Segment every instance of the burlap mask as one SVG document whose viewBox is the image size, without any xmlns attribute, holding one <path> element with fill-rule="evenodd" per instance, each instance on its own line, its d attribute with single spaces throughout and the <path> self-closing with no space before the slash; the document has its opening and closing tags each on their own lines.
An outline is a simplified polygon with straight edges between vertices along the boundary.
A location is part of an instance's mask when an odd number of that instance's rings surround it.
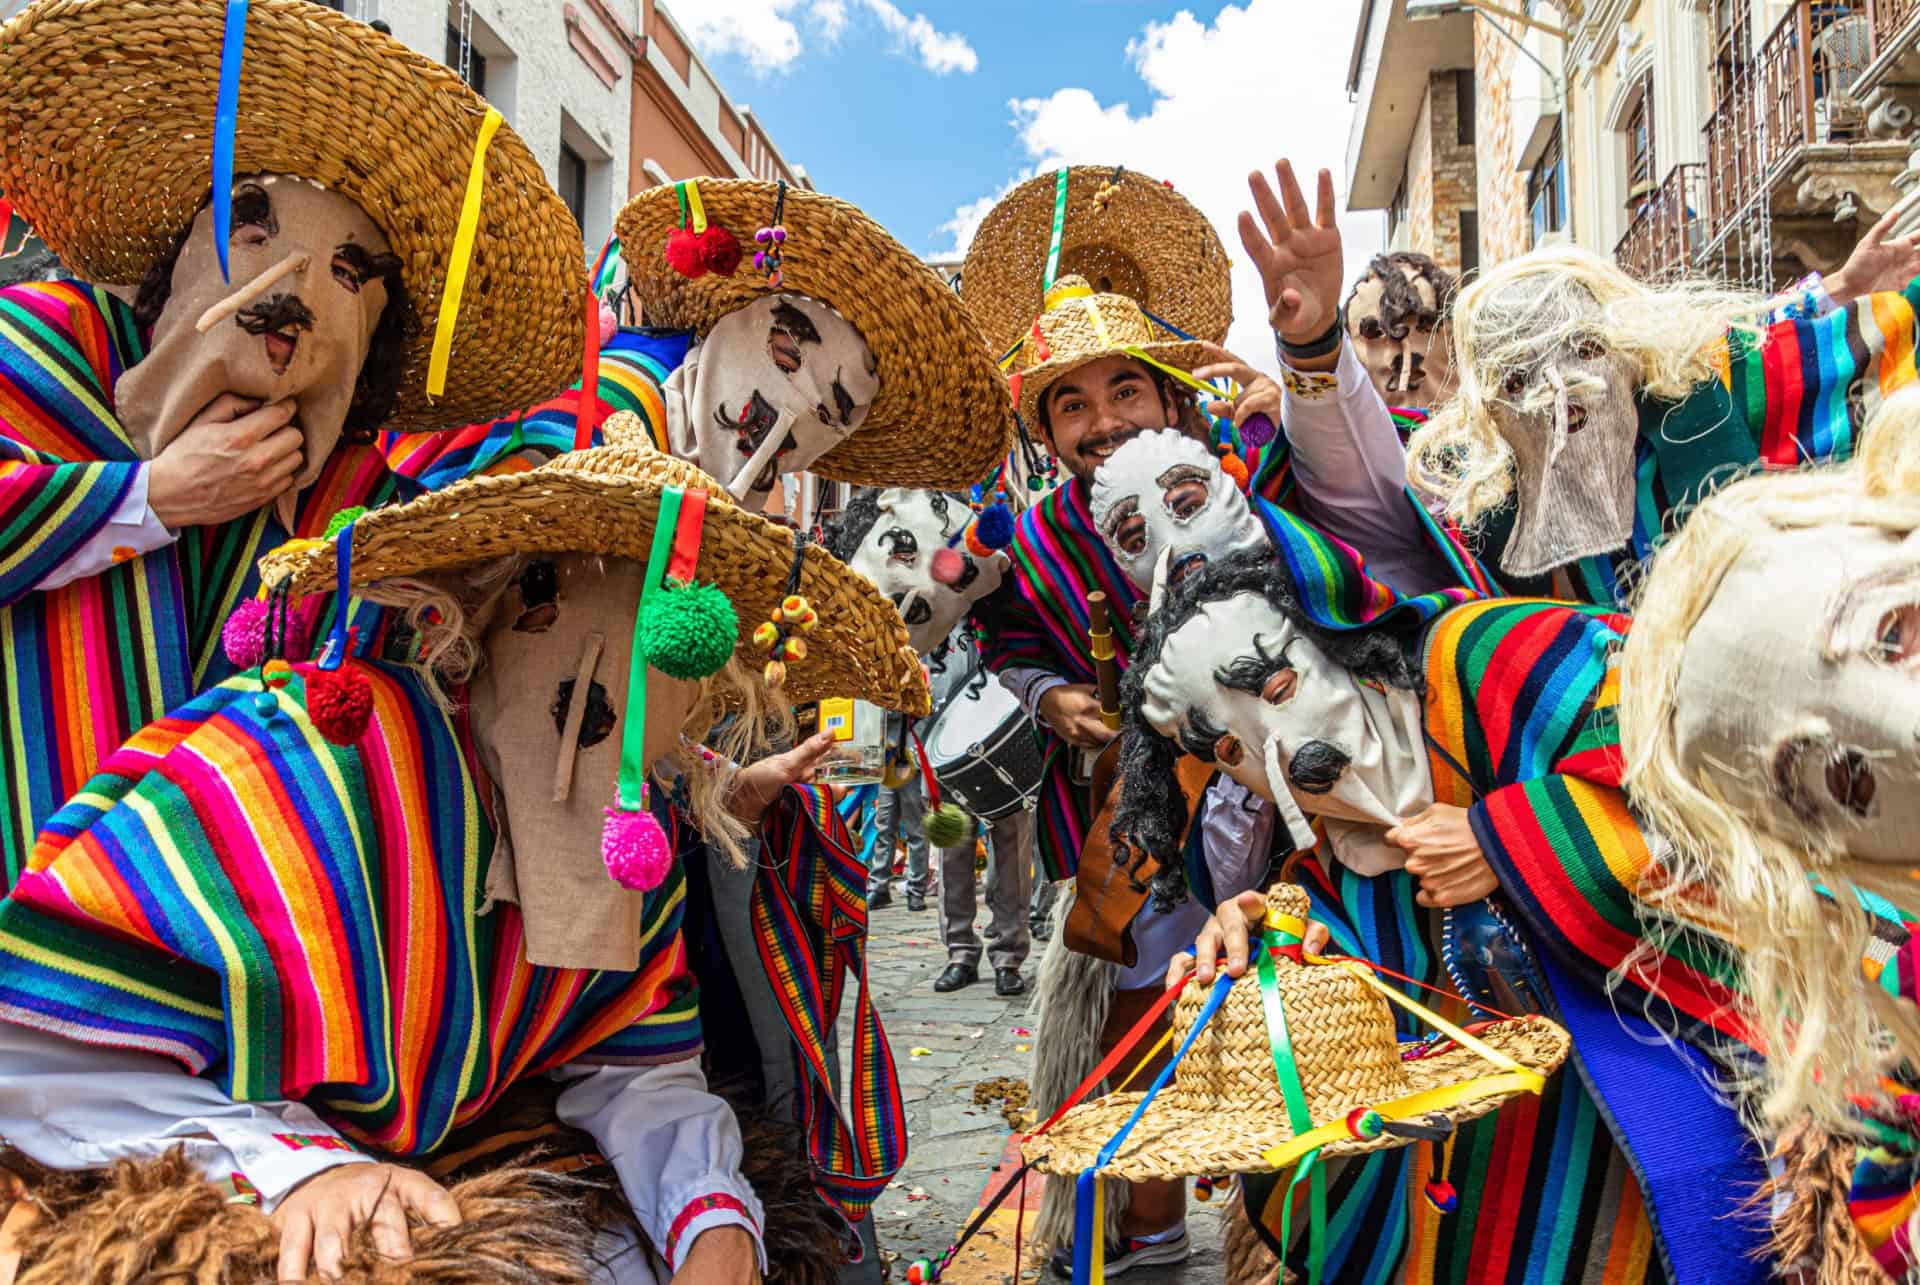
<svg viewBox="0 0 1920 1285">
<path fill-rule="evenodd" d="M 214 242 L 212 206 L 201 209 L 173 267 L 171 292 L 154 330 L 148 356 L 121 376 L 115 387 L 116 411 L 139 457 L 150 460 L 167 446 L 197 414 L 224 392 L 266 403 L 292 399 L 298 405 L 292 422 L 304 435 L 304 459 L 293 490 L 312 483 L 339 441 L 358 378 L 389 296 L 381 272 L 392 267 L 386 236 L 353 201 L 298 178 L 272 175 L 236 181 L 229 253 L 230 284 L 222 280 Z M 305 266 L 280 278 L 234 315 L 200 334 L 195 325 L 208 309 L 242 289 L 262 273 L 297 255 L 306 256 Z"/>
<path fill-rule="evenodd" d="M 1170 554 L 1170 573 L 1173 584 L 1196 565 L 1240 551 L 1265 547 L 1270 540 L 1244 495 L 1222 469 L 1218 458 L 1198 441 L 1172 428 L 1143 432 L 1119 446 L 1095 471 L 1089 510 L 1107 548 L 1137 588 L 1149 589 L 1162 556 Z"/>
<path fill-rule="evenodd" d="M 1421 317 L 1394 317 L 1386 307 L 1386 286 L 1378 276 L 1369 274 L 1357 284 L 1347 305 L 1349 334 L 1355 351 L 1380 397 L 1391 407 L 1424 408 L 1437 405 L 1451 393 L 1453 382 L 1452 352 L 1444 321 L 1428 324 L 1425 315 L 1440 316 L 1432 282 L 1409 271 L 1407 284 L 1419 300 Z"/>
<path fill-rule="evenodd" d="M 779 474 L 801 471 L 860 427 L 880 390 L 873 356 L 857 330 L 829 306 L 798 294 L 768 295 L 721 318 L 672 374 L 663 389 L 671 451 L 723 481 L 737 498 L 766 497 Z"/>
<path fill-rule="evenodd" d="M 525 925 L 527 960 L 543 966 L 630 970 L 638 964 L 643 893 L 624 888 L 609 877 L 600 852 L 605 810 L 613 801 L 626 719 L 645 716 L 645 761 L 648 768 L 677 747 L 681 728 L 699 696 L 700 686 L 649 670 L 646 711 L 629 708 L 627 690 L 636 609 L 645 572 L 638 562 L 588 554 L 529 561 L 496 603 L 482 641 L 486 660 L 470 689 L 474 735 L 496 791 L 499 839 L 488 878 L 487 895 L 519 904 Z"/>
<path fill-rule="evenodd" d="M 1687 775 L 1710 784 L 1735 810 L 1788 841 L 1814 832 L 1839 840 L 1832 847 L 1867 862 L 1914 866 L 1914 838 L 1920 828 L 1920 533 L 1900 540 L 1881 529 L 1857 526 L 1825 526 L 1757 533 L 1727 573 L 1687 637 L 1675 692 L 1676 747 Z"/>
<path fill-rule="evenodd" d="M 1336 858 L 1368 876 L 1404 866 L 1405 853 L 1384 843 L 1384 830 L 1434 801 L 1424 744 L 1422 703 L 1414 692 L 1358 679 L 1302 633 L 1259 593 L 1246 592 L 1208 603 L 1168 637 L 1157 662 L 1146 677 L 1140 713 L 1157 732 L 1189 743 L 1208 742 L 1221 769 L 1258 795 L 1275 802 L 1293 835 L 1308 833 L 1303 811 L 1324 819 Z"/>
</svg>

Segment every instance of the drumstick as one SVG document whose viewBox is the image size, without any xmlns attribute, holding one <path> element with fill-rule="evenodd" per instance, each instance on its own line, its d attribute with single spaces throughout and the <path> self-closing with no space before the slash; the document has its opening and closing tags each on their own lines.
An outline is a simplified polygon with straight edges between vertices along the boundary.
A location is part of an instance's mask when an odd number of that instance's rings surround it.
<svg viewBox="0 0 1920 1285">
<path fill-rule="evenodd" d="M 1099 692 L 1102 722 L 1110 729 L 1118 731 L 1120 725 L 1120 705 L 1118 691 L 1119 673 L 1115 655 L 1108 599 L 1103 591 L 1095 591 L 1088 594 L 1089 622 L 1089 650 L 1094 660 Z"/>
</svg>

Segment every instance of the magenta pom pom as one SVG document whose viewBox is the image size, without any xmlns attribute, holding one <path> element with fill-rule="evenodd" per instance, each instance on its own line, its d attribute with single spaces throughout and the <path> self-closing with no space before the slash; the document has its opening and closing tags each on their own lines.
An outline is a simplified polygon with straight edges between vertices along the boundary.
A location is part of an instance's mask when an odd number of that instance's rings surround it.
<svg viewBox="0 0 1920 1285">
<path fill-rule="evenodd" d="M 599 306 L 599 316 L 600 334 L 603 341 L 614 334 L 619 328 L 618 317 L 614 310 L 605 300 L 601 300 Z"/>
<path fill-rule="evenodd" d="M 222 647 L 228 661 L 241 670 L 253 669 L 266 659 L 266 636 L 270 610 L 268 604 L 257 599 L 250 599 L 240 603 L 230 615 L 222 630 Z"/>
<path fill-rule="evenodd" d="M 643 892 L 658 887 L 664 880 L 671 866 L 672 854 L 665 833 L 657 820 L 648 811 L 627 811 L 614 806 L 605 810 L 602 844 L 603 860 L 611 878 L 625 888 Z"/>
</svg>

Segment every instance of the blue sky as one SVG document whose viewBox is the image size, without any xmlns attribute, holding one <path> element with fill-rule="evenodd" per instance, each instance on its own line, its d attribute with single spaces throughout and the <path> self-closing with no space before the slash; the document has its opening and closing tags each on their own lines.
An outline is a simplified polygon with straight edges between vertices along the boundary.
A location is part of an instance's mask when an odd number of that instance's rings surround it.
<svg viewBox="0 0 1920 1285">
<path fill-rule="evenodd" d="M 1019 178 L 1062 163 L 1121 163 L 1175 183 L 1212 219 L 1236 259 L 1234 347 L 1266 365 L 1263 298 L 1231 225 L 1246 200 L 1245 172 L 1290 155 L 1301 168 L 1330 167 L 1344 192 L 1342 161 L 1351 111 L 1342 87 L 1360 0 L 1240 0 L 1236 4 L 1129 0 L 979 0 L 969 3 L 875 0 L 667 0 L 734 101 L 751 106 L 790 160 L 806 166 L 818 188 L 859 204 L 917 253 L 961 250 L 993 199 Z M 1343 217 L 1350 271 L 1378 246 L 1379 219 Z"/>
</svg>

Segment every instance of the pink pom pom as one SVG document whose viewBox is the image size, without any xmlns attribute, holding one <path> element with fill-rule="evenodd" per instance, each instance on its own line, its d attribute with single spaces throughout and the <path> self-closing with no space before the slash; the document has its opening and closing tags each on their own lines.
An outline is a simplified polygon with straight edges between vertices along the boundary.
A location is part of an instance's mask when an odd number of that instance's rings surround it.
<svg viewBox="0 0 1920 1285">
<path fill-rule="evenodd" d="M 937 583 L 950 587 L 958 582 L 965 570 L 965 562 L 953 548 L 941 547 L 934 552 L 930 565 L 930 572 Z"/>
<path fill-rule="evenodd" d="M 599 318 L 600 334 L 603 341 L 615 333 L 619 328 L 618 316 L 605 300 L 601 300 L 599 306 Z"/>
<path fill-rule="evenodd" d="M 672 855 L 665 832 L 650 812 L 625 810 L 610 806 L 605 811 L 602 845 L 603 860 L 611 878 L 626 889 L 645 891 L 658 887 L 664 880 L 671 866 Z"/>
<path fill-rule="evenodd" d="M 231 613 L 222 630 L 222 647 L 227 660 L 241 670 L 251 669 L 265 661 L 267 628 L 270 610 L 268 604 L 257 599 L 250 599 L 240 603 Z"/>
</svg>

